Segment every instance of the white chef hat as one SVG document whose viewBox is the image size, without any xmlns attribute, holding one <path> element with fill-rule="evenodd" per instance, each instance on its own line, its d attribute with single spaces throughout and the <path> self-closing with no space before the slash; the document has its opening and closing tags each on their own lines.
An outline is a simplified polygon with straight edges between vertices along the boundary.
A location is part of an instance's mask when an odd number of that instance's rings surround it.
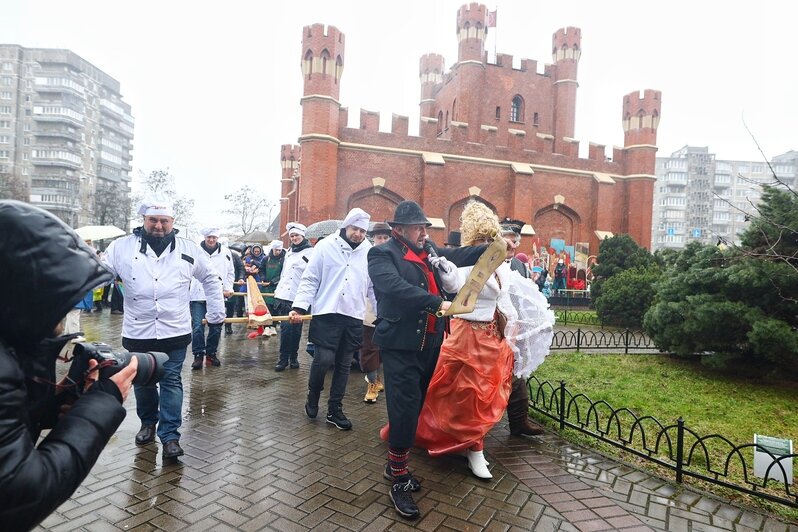
<svg viewBox="0 0 798 532">
<path fill-rule="evenodd" d="M 288 234 L 295 233 L 299 234 L 304 237 L 307 229 L 306 226 L 298 222 L 289 222 L 286 226 L 286 230 Z"/>
<path fill-rule="evenodd" d="M 270 249 L 278 251 L 283 249 L 283 243 L 282 241 L 278 239 L 279 240 L 273 240 L 270 244 Z"/>
<path fill-rule="evenodd" d="M 215 227 L 207 227 L 201 229 L 200 232 L 204 237 L 214 237 L 214 236 L 218 238 L 220 235 L 220 229 Z"/>
<path fill-rule="evenodd" d="M 172 204 L 168 200 L 158 199 L 147 199 L 141 203 L 138 209 L 138 214 L 146 216 L 151 215 L 155 215 L 166 216 L 174 218 L 174 213 Z"/>
<path fill-rule="evenodd" d="M 345 228 L 349 226 L 353 226 L 367 231 L 369 227 L 370 215 L 361 209 L 359 208 L 353 208 L 348 213 L 342 224 L 342 228 Z"/>
</svg>

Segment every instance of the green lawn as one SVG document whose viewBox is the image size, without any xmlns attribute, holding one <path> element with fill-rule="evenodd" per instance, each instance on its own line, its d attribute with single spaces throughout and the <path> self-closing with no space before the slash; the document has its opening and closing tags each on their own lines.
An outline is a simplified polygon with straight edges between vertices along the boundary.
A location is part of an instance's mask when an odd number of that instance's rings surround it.
<svg viewBox="0 0 798 532">
<path fill-rule="evenodd" d="M 552 353 L 534 375 L 542 381 L 547 380 L 555 386 L 563 379 L 571 394 L 585 393 L 593 402 L 605 400 L 615 409 L 628 408 L 638 416 L 652 416 L 665 425 L 674 424 L 680 416 L 684 419 L 686 427 L 705 437 L 718 433 L 737 445 L 752 443 L 754 433 L 790 439 L 798 446 L 798 383 L 775 383 L 721 375 L 704 368 L 697 359 L 685 360 L 663 355 L 594 355 L 570 353 Z M 622 454 L 616 448 L 572 431 L 566 431 L 566 437 L 614 455 Z M 781 505 L 764 504 L 769 508 L 793 519 L 798 519 L 798 512 Z M 729 451 L 710 448 L 713 464 Z M 704 485 L 705 489 L 718 492 L 729 498 L 739 497 L 732 492 Z M 783 486 L 777 495 L 785 497 Z M 667 478 L 673 478 L 673 473 L 664 472 Z M 622 457 L 631 460 L 632 454 Z"/>
</svg>

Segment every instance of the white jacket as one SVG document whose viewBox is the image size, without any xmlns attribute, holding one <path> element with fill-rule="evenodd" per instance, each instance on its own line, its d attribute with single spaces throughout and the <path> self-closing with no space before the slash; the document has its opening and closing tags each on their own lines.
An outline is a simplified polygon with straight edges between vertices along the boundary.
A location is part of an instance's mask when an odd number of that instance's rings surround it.
<svg viewBox="0 0 798 532">
<path fill-rule="evenodd" d="M 200 245 L 200 249 L 209 257 L 211 264 L 223 283 L 223 291 L 228 292 L 233 292 L 234 270 L 234 265 L 230 250 L 225 246 L 218 246 L 218 249 L 209 255 Z M 206 301 L 205 293 L 201 283 L 196 279 L 192 279 L 190 286 L 190 301 Z"/>
<path fill-rule="evenodd" d="M 170 246 L 158 257 L 148 245 L 142 253 L 142 239 L 134 234 L 113 241 L 106 252 L 103 260 L 124 283 L 124 315 L 122 331 L 123 337 L 133 339 L 163 339 L 186 335 L 191 332 L 191 322 L 189 308 L 190 281 L 194 277 L 202 283 L 207 299 L 207 309 L 206 318 L 209 323 L 222 323 L 225 317 L 225 310 L 222 292 L 222 282 L 211 264 L 207 253 L 194 242 L 175 236 L 174 249 Z"/>
<path fill-rule="evenodd" d="M 334 233 L 321 240 L 316 246 L 302 277 L 292 306 L 307 310 L 311 308 L 313 315 L 330 314 L 335 313 L 362 320 L 365 315 L 365 303 L 368 296 L 374 308 L 377 308 L 373 287 L 367 269 L 367 256 L 372 244 L 366 239 L 354 250 L 342 239 L 338 233 Z"/>
<path fill-rule="evenodd" d="M 295 252 L 289 249 L 286 254 L 280 278 L 274 297 L 280 299 L 291 302 L 294 301 L 302 276 L 314 250 L 311 246 L 298 252 Z"/>
</svg>

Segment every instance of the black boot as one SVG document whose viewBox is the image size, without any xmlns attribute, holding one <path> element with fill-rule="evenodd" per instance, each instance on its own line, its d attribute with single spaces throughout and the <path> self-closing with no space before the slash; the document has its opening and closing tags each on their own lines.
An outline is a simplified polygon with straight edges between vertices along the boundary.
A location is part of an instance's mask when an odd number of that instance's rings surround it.
<svg viewBox="0 0 798 532">
<path fill-rule="evenodd" d="M 530 436 L 543 434 L 543 429 L 532 424 L 528 418 L 528 409 L 529 397 L 526 382 L 522 379 L 513 378 L 512 389 L 508 402 L 507 411 L 510 431 L 512 435 L 521 435 Z"/>
<path fill-rule="evenodd" d="M 199 354 L 194 356 L 194 359 L 191 366 L 192 370 L 198 370 L 202 368 L 204 359 L 204 354 Z"/>
<path fill-rule="evenodd" d="M 225 325 L 225 335 L 232 335 L 233 333 L 232 327 L 231 324 L 227 323 Z"/>
</svg>

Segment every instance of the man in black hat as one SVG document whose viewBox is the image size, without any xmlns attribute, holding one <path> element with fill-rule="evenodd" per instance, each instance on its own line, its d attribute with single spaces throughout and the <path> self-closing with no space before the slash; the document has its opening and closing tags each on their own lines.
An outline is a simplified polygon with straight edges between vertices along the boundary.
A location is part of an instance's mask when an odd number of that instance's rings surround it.
<svg viewBox="0 0 798 532">
<path fill-rule="evenodd" d="M 453 230 L 449 232 L 449 235 L 444 245 L 448 248 L 457 248 L 461 247 L 461 232 L 458 230 Z"/>
<path fill-rule="evenodd" d="M 450 305 L 441 289 L 442 284 L 438 269 L 448 270 L 453 266 L 446 259 L 462 266 L 474 265 L 487 246 L 452 249 L 438 249 L 428 242 L 426 230 L 431 224 L 418 204 L 413 201 L 403 201 L 397 206 L 393 220 L 388 222 L 392 229 L 390 240 L 368 251 L 369 272 L 378 304 L 373 342 L 381 348 L 389 426 L 388 434 L 389 460 L 383 475 L 393 483 L 389 494 L 397 512 L 405 518 L 417 518 L 420 514 L 410 492 L 420 490 L 420 484 L 408 471 L 408 456 L 415 439 L 418 418 L 428 386 L 437 362 L 447 318 L 436 317 L 436 312 L 446 310 Z"/>
<path fill-rule="evenodd" d="M 528 418 L 529 400 L 529 392 L 525 381 L 513 376 L 511 393 L 509 397 L 507 409 L 510 433 L 517 436 L 530 436 L 543 434 L 543 429 L 533 424 Z M 518 272 L 521 276 L 527 277 L 525 267 L 515 255 L 521 241 L 521 231 L 524 225 L 523 221 L 511 219 L 507 216 L 500 222 L 503 237 L 508 243 L 507 260 L 510 264 L 511 269 Z"/>
</svg>

